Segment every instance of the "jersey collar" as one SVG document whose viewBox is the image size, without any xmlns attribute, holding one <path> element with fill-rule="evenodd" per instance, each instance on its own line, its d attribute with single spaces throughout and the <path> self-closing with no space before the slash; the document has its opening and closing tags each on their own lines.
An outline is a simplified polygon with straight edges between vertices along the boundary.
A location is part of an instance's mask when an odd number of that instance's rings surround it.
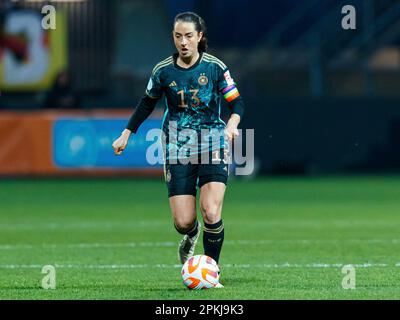
<svg viewBox="0 0 400 320">
<path fill-rule="evenodd" d="M 177 63 L 177 59 L 179 54 L 178 53 L 174 53 L 173 55 L 174 67 L 182 71 L 188 71 L 193 69 L 197 67 L 201 61 L 203 57 L 203 52 L 200 52 L 199 56 L 197 60 L 192 66 L 188 68 L 184 68 L 180 67 Z"/>
</svg>

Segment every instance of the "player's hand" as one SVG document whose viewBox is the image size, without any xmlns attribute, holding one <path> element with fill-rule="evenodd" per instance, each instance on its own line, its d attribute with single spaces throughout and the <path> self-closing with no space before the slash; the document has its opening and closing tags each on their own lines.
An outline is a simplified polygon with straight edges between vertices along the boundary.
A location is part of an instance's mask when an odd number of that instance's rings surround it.
<svg viewBox="0 0 400 320">
<path fill-rule="evenodd" d="M 239 136 L 239 132 L 236 126 L 230 126 L 228 124 L 225 130 L 225 134 L 229 141 L 231 141 L 235 138 Z"/>
<path fill-rule="evenodd" d="M 114 141 L 112 145 L 115 155 L 120 155 L 126 147 L 127 144 L 131 133 L 131 131 L 127 129 L 125 129 L 121 134 L 121 136 Z"/>
<path fill-rule="evenodd" d="M 225 131 L 225 135 L 229 141 L 231 141 L 235 138 L 239 136 L 239 132 L 237 128 L 240 122 L 240 116 L 237 114 L 235 114 L 233 113 L 230 118 L 226 126 Z"/>
</svg>

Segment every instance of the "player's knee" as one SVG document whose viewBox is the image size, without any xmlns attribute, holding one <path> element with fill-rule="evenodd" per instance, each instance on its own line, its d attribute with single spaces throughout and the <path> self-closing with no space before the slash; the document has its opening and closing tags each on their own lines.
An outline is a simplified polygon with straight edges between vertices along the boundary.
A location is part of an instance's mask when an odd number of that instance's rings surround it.
<svg viewBox="0 0 400 320">
<path fill-rule="evenodd" d="M 185 232 L 188 230 L 192 228 L 195 222 L 196 221 L 191 218 L 187 218 L 184 217 L 180 218 L 175 218 L 174 222 L 175 226 L 176 229 L 181 232 Z"/>
<path fill-rule="evenodd" d="M 218 201 L 207 201 L 200 204 L 201 212 L 202 212 L 203 218 L 206 223 L 213 224 L 217 222 L 221 219 L 221 211 L 222 205 L 223 204 Z"/>
</svg>

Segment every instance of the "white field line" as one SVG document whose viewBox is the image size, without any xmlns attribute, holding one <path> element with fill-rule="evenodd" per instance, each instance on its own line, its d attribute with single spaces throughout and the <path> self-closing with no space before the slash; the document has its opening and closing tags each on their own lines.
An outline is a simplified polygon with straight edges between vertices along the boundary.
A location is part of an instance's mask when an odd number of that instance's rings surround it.
<svg viewBox="0 0 400 320">
<path fill-rule="evenodd" d="M 152 265 L 148 264 L 79 264 L 54 264 L 53 266 L 57 269 L 117 269 L 141 269 L 148 268 L 171 269 L 178 269 L 183 266 L 179 264 L 156 264 Z M 347 264 L 339 263 L 308 263 L 304 264 L 300 263 L 283 263 L 279 264 L 222 264 L 221 267 L 225 268 L 250 269 L 251 268 L 279 269 L 286 268 L 340 268 Z M 41 269 L 45 265 L 37 264 L 1 264 L 0 269 Z M 391 264 L 383 263 L 359 263 L 357 264 L 351 264 L 356 268 L 366 268 L 389 267 L 400 267 L 400 263 Z"/>
<path fill-rule="evenodd" d="M 176 247 L 178 242 L 164 241 L 166 242 L 136 242 L 114 243 L 73 243 L 61 244 L 63 243 L 53 244 L 46 243 L 40 244 L 0 244 L 0 250 L 42 249 L 75 249 L 114 248 L 130 248 L 153 247 Z M 302 245 L 326 245 L 363 244 L 386 244 L 393 245 L 400 244 L 400 239 L 286 239 L 268 239 L 264 240 L 225 240 L 223 244 L 232 245 L 283 245 L 287 244 Z"/>
<path fill-rule="evenodd" d="M 170 247 L 177 246 L 177 242 L 129 242 L 125 243 L 84 243 L 62 244 L 37 244 L 33 245 L 25 244 L 8 244 L 0 245 L 0 250 L 5 250 L 28 249 L 63 249 L 67 248 L 76 249 L 82 248 L 80 249 L 109 248 L 121 248 L 150 247 Z"/>
<path fill-rule="evenodd" d="M 122 228 L 128 228 L 132 229 L 140 227 L 151 227 L 164 225 L 166 226 L 171 224 L 168 222 L 144 220 L 139 221 L 117 222 L 113 221 L 111 222 L 107 221 L 101 222 L 92 222 L 88 221 L 82 222 L 61 222 L 47 223 L 49 222 L 42 223 L 38 222 L 30 223 L 0 223 L 0 230 L 10 230 L 14 231 L 27 230 L 49 230 L 82 229 L 99 229 Z"/>
<path fill-rule="evenodd" d="M 100 229 L 105 229 L 120 228 L 124 229 L 153 228 L 156 226 L 171 226 L 171 222 L 166 220 L 165 221 L 155 220 L 140 220 L 136 221 L 132 220 L 126 221 L 87 221 L 82 221 L 47 222 L 34 221 L 29 223 L 25 222 L 0 222 L 0 230 L 20 231 L 25 230 L 41 231 L 42 230 L 63 230 Z M 358 220 L 354 221 L 342 220 L 316 221 L 279 220 L 266 220 L 254 222 L 255 221 L 241 222 L 244 224 L 256 225 L 258 227 L 267 228 L 269 229 L 283 226 L 290 229 L 307 228 L 317 229 L 323 227 L 353 229 L 355 226 L 360 227 L 372 228 L 383 227 L 395 228 L 399 225 L 390 221 L 380 221 L 375 219 L 368 221 Z"/>
</svg>

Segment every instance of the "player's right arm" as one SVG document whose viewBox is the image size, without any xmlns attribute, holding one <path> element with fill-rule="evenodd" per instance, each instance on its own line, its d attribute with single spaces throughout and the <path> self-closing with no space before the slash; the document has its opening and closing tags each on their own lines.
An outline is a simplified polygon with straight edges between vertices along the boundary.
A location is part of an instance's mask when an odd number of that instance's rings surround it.
<svg viewBox="0 0 400 320">
<path fill-rule="evenodd" d="M 160 84 L 159 79 L 157 75 L 153 73 L 149 81 L 146 91 L 146 93 L 139 102 L 126 127 L 121 134 L 120 137 L 115 140 L 112 145 L 115 155 L 120 155 L 126 147 L 129 139 L 132 133 L 136 133 L 140 126 L 147 118 L 151 114 L 162 95 L 162 88 Z"/>
<path fill-rule="evenodd" d="M 128 123 L 127 127 L 123 130 L 119 138 L 118 138 L 113 142 L 112 146 L 114 150 L 115 155 L 120 155 L 126 147 L 129 139 L 132 133 L 136 133 L 141 124 L 143 123 L 152 112 L 157 104 L 158 98 L 152 98 L 146 94 L 142 98 L 138 104 Z"/>
</svg>

